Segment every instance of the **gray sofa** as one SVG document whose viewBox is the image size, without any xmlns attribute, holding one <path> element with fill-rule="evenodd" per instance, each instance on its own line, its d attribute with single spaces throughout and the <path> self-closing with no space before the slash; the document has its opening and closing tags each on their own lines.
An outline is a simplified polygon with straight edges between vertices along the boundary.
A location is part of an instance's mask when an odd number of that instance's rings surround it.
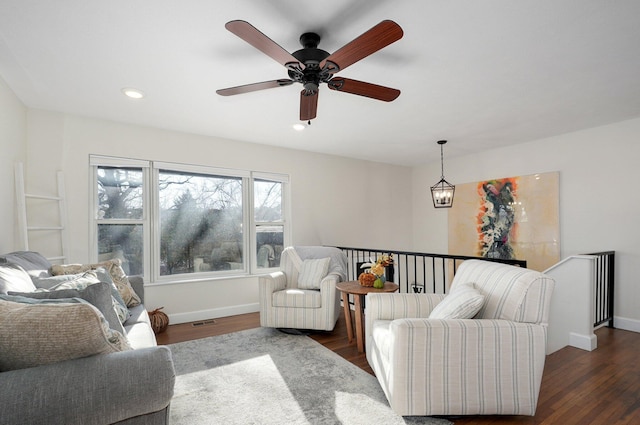
<svg viewBox="0 0 640 425">
<path fill-rule="evenodd" d="M 128 343 L 132 349 L 95 355 L 15 370 L 0 371 L 0 424 L 83 424 L 169 424 L 169 405 L 173 394 L 175 372 L 170 350 L 164 346 L 157 346 L 146 309 L 142 304 L 129 309 L 131 316 L 123 325 Z M 32 276 L 40 271 L 49 269 L 50 264 L 40 254 L 29 252 L 17 252 L 0 256 L 0 270 L 18 265 Z M 144 302 L 143 280 L 139 277 L 128 277 L 131 285 Z"/>
</svg>

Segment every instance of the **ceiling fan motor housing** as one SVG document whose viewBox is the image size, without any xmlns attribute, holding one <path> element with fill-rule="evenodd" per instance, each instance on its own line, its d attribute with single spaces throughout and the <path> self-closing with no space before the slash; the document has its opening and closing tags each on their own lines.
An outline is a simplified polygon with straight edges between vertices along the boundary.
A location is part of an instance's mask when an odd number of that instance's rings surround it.
<svg viewBox="0 0 640 425">
<path fill-rule="evenodd" d="M 332 75 L 320 69 L 319 64 L 331 54 L 317 47 L 321 37 L 315 33 L 309 32 L 301 35 L 300 42 L 304 48 L 292 53 L 292 56 L 305 66 L 304 70 L 300 70 L 299 67 L 294 66 L 290 67 L 288 73 L 291 79 L 295 81 L 303 84 L 305 95 L 312 95 L 316 94 L 320 83 L 326 82 L 330 79 Z"/>
</svg>

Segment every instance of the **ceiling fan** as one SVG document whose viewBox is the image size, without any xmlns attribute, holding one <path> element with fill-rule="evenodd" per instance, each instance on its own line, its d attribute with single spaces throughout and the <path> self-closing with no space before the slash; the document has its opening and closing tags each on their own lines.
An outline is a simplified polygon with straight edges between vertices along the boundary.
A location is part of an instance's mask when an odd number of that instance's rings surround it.
<svg viewBox="0 0 640 425">
<path fill-rule="evenodd" d="M 390 20 L 384 20 L 331 54 L 318 48 L 320 38 L 318 34 L 310 32 L 300 35 L 300 42 L 304 48 L 292 53 L 288 52 L 249 23 L 241 20 L 227 22 L 225 28 L 287 68 L 289 78 L 261 82 L 216 90 L 217 94 L 224 96 L 236 95 L 266 89 L 287 86 L 300 82 L 303 86 L 300 97 L 300 120 L 309 121 L 317 116 L 319 84 L 326 83 L 329 89 L 389 102 L 395 100 L 400 94 L 400 90 L 356 80 L 334 76 L 338 72 L 402 38 L 404 32 L 398 24 Z"/>
</svg>

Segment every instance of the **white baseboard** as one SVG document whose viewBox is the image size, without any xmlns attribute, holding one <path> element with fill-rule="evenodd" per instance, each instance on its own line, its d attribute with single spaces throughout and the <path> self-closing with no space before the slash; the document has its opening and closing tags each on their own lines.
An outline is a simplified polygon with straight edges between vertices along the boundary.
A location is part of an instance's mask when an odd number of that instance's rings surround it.
<svg viewBox="0 0 640 425">
<path fill-rule="evenodd" d="M 169 324 L 178 324 L 211 319 L 255 312 L 259 312 L 259 303 L 249 304 L 203 310 L 181 313 L 169 314 Z"/>
<path fill-rule="evenodd" d="M 569 345 L 573 347 L 588 351 L 592 351 L 597 348 L 597 338 L 595 334 L 587 335 L 570 332 L 569 337 Z"/>
<path fill-rule="evenodd" d="M 640 320 L 614 316 L 614 325 L 616 329 L 620 329 L 629 331 L 638 332 L 640 333 Z"/>
</svg>

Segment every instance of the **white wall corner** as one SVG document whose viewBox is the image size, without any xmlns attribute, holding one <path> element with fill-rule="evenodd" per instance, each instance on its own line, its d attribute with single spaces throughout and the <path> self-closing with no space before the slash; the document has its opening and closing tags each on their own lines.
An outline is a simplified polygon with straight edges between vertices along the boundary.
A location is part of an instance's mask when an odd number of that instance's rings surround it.
<svg viewBox="0 0 640 425">
<path fill-rule="evenodd" d="M 597 347 L 597 338 L 595 334 L 585 335 L 572 332 L 569 335 L 569 345 L 573 347 L 588 351 L 594 351 Z"/>
</svg>

